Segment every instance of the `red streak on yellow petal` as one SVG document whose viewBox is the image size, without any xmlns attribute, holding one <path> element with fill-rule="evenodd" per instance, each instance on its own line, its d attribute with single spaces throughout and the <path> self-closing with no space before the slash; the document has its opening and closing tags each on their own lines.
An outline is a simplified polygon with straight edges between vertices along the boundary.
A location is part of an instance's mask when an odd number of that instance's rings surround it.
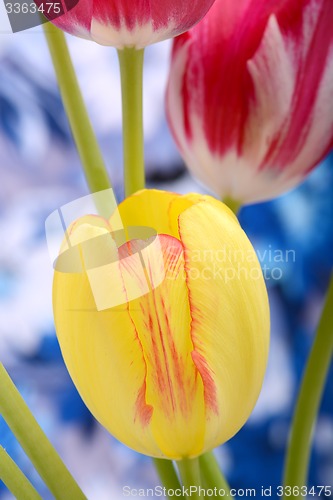
<svg viewBox="0 0 333 500">
<path fill-rule="evenodd" d="M 206 407 L 218 415 L 219 411 L 217 400 L 217 395 L 216 386 L 210 369 L 205 358 L 200 353 L 196 348 L 198 344 L 196 337 L 196 332 L 200 331 L 200 322 L 201 310 L 194 304 L 191 292 L 192 285 L 189 278 L 190 274 L 190 264 L 191 262 L 190 255 L 184 243 L 182 243 L 184 251 L 185 261 L 184 266 L 185 272 L 185 276 L 188 292 L 191 321 L 191 330 L 190 332 L 194 349 L 192 353 L 191 352 L 192 359 L 201 377 L 204 388 L 204 395 Z M 178 221 L 179 233 L 182 240 L 181 225 Z"/>
<path fill-rule="evenodd" d="M 204 388 L 204 394 L 206 406 L 210 409 L 216 414 L 219 413 L 218 409 L 217 400 L 216 387 L 209 368 L 207 364 L 206 360 L 198 351 L 192 351 L 192 358 L 201 376 L 203 382 Z"/>
<path fill-rule="evenodd" d="M 156 309 L 157 305 L 155 290 L 152 290 L 151 294 L 153 301 L 153 310 L 155 313 L 155 327 L 151 330 L 153 337 L 153 347 L 155 362 L 158 367 L 157 374 L 157 379 L 159 387 L 162 393 L 166 395 L 166 398 L 169 404 L 164 407 L 170 412 L 170 415 L 174 414 L 176 407 L 175 395 L 174 392 L 175 388 L 172 382 L 172 376 L 171 372 L 175 365 L 170 366 L 168 353 L 167 352 L 167 347 L 172 350 L 173 341 L 172 336 L 168 322 L 164 322 L 167 327 L 163 332 L 161 325 L 160 319 Z M 172 361 L 177 363 L 177 356 Z M 165 314 L 164 321 L 168 317 Z"/>
<path fill-rule="evenodd" d="M 196 369 L 193 363 L 193 370 L 189 370 L 189 358 L 191 364 L 190 350 L 184 351 L 181 346 L 183 343 L 182 338 L 190 335 L 189 323 L 185 330 L 183 325 L 178 332 L 176 325 L 183 323 L 175 320 L 180 313 L 177 309 L 178 292 L 180 300 L 187 302 L 187 293 L 182 278 L 184 257 L 181 242 L 168 235 L 159 235 L 163 255 L 164 267 L 166 274 L 164 281 L 156 288 L 151 289 L 149 293 L 139 298 L 140 315 L 142 323 L 140 328 L 137 324 L 140 338 L 149 368 L 147 375 L 150 379 L 151 386 L 159 394 L 158 398 L 160 409 L 171 422 L 178 413 L 189 418 L 192 411 L 192 403 L 196 388 Z M 153 282 L 154 264 L 154 259 L 148 262 L 146 269 L 148 277 L 148 281 Z M 185 304 L 182 304 L 181 310 L 185 310 Z M 179 291 L 184 287 L 184 292 Z"/>
<path fill-rule="evenodd" d="M 186 314 L 188 303 L 187 291 L 183 276 L 184 270 L 184 254 L 181 242 L 170 235 L 159 235 L 166 277 L 160 285 L 144 293 L 133 302 L 128 301 L 127 310 L 134 327 L 136 338 L 141 348 L 146 370 L 145 381 L 138 392 L 134 407 L 134 418 L 139 420 L 143 426 L 148 425 L 155 411 L 162 412 L 171 426 L 178 414 L 190 420 L 193 411 L 193 400 L 196 396 L 198 371 L 191 357 L 193 346 L 190 340 L 190 317 L 184 322 L 178 314 Z M 147 247 L 147 241 L 134 240 L 123 245 L 119 250 L 120 258 L 136 253 L 141 247 Z M 153 284 L 158 262 L 152 253 L 148 258 L 145 268 L 147 282 Z M 132 275 L 138 274 L 135 267 L 130 269 Z M 124 261 L 120 261 L 120 267 L 127 265 Z"/>
<path fill-rule="evenodd" d="M 134 420 L 139 419 L 143 427 L 147 426 L 151 419 L 153 412 L 153 407 L 146 402 L 146 388 L 147 368 L 147 364 L 144 353 L 143 347 L 141 342 L 134 322 L 131 316 L 130 312 L 129 303 L 127 303 L 127 308 L 129 316 L 134 328 L 135 332 L 136 339 L 140 347 L 142 354 L 142 359 L 145 369 L 144 381 L 139 391 L 135 404 L 135 416 Z"/>
<path fill-rule="evenodd" d="M 134 420 L 136 421 L 138 419 L 140 420 L 142 427 L 146 427 L 150 422 L 153 412 L 153 406 L 146 404 L 146 380 L 142 386 L 138 393 L 137 399 L 135 405 L 135 416 Z"/>
<path fill-rule="evenodd" d="M 134 407 L 134 420 L 135 422 L 138 418 L 144 428 L 149 424 L 152 417 L 153 411 L 153 407 L 147 403 L 146 398 L 146 389 L 147 367 L 147 363 L 145 358 L 143 346 L 141 341 L 139 335 L 137 328 L 131 314 L 130 308 L 130 304 L 125 284 L 122 278 L 122 274 L 120 273 L 126 298 L 127 298 L 126 307 L 127 311 L 135 333 L 135 338 L 141 350 L 142 354 L 142 361 L 144 365 L 145 369 L 144 381 L 138 393 L 136 401 Z M 134 254 L 137 246 L 137 242 L 135 242 L 135 248 L 132 248 L 131 242 L 127 242 L 119 248 L 119 267 L 126 257 L 130 256 Z"/>
</svg>

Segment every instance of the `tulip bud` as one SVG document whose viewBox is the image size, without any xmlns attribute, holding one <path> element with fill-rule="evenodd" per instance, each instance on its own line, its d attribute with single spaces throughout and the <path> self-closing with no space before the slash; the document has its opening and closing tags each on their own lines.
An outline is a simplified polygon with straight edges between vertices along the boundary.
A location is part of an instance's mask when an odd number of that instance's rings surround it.
<svg viewBox="0 0 333 500">
<path fill-rule="evenodd" d="M 201 19 L 213 4 L 214 0 L 165 0 L 134 1 L 129 0 L 79 0 L 76 6 L 64 14 L 56 18 L 49 17 L 56 26 L 69 33 L 80 37 L 93 40 L 99 44 L 113 46 L 120 50 L 126 47 L 140 49 L 150 44 L 173 37 L 189 29 Z M 44 4 L 46 0 L 38 0 L 39 3 Z M 44 14 L 48 17 L 46 9 Z"/>
<path fill-rule="evenodd" d="M 194 28 L 174 41 L 172 59 L 167 92 L 167 113 L 173 134 L 186 163 L 195 176 L 221 197 L 229 197 L 244 203 L 270 199 L 297 185 L 306 175 L 328 152 L 333 144 L 333 0 L 250 0 L 246 1 L 217 0 L 205 18 Z"/>
<path fill-rule="evenodd" d="M 113 265 L 116 245 L 110 245 L 110 264 L 105 262 L 105 249 L 96 248 L 98 255 L 103 255 L 99 274 L 100 286 L 114 300 L 113 289 L 119 289 L 123 297 L 115 306 L 98 311 L 87 271 L 63 272 L 55 269 L 53 301 L 56 330 L 67 368 L 83 399 L 94 415 L 115 437 L 138 452 L 156 457 L 175 459 L 194 457 L 226 441 L 236 433 L 249 417 L 260 392 L 266 365 L 269 339 L 269 310 L 266 290 L 260 266 L 253 248 L 233 213 L 223 204 L 210 197 L 195 194 L 182 196 L 167 192 L 144 190 L 126 199 L 118 208 L 125 226 L 154 226 L 160 246 L 138 239 L 131 240 L 118 247 L 118 266 Z M 87 216 L 77 220 L 67 232 L 73 243 L 79 246 L 87 240 L 105 241 L 100 234 L 108 233 L 112 236 L 113 222 L 96 216 Z M 143 246 L 145 250 L 145 280 L 136 255 Z M 132 301 L 125 298 L 141 287 L 142 294 L 132 294 Z M 85 269 L 84 252 L 80 249 L 81 259 Z M 165 279 L 155 283 L 162 275 Z"/>
</svg>

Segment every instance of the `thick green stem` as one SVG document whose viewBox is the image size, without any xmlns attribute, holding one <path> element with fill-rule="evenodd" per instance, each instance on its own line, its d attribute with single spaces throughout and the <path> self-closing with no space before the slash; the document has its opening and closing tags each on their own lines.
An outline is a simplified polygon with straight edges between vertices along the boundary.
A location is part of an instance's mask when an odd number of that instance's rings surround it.
<svg viewBox="0 0 333 500">
<path fill-rule="evenodd" d="M 3 365 L 0 363 L 0 413 L 3 417 L 14 434 L 46 484 L 57 500 L 82 500 L 86 498 L 40 427 L 6 371 Z"/>
<path fill-rule="evenodd" d="M 164 485 L 167 490 L 174 491 L 181 488 L 181 486 L 172 461 L 163 459 L 153 459 L 154 464 L 162 484 Z M 179 497 L 183 499 L 183 496 Z"/>
<path fill-rule="evenodd" d="M 197 458 L 193 459 L 183 459 L 177 462 L 182 482 L 185 489 L 191 494 L 190 497 L 195 500 L 199 500 L 202 495 L 200 495 L 200 489 L 202 486 L 200 471 L 199 460 L 200 459 Z"/>
<path fill-rule="evenodd" d="M 222 490 L 225 492 L 225 496 L 230 496 L 230 488 L 220 469 L 214 454 L 213 452 L 209 452 L 199 457 L 199 462 L 201 474 L 206 488 L 211 489 L 215 488 L 219 491 Z"/>
<path fill-rule="evenodd" d="M 1 445 L 0 448 L 0 480 L 2 481 L 17 500 L 42 500 L 42 498 L 35 489 L 23 473 L 12 459 L 7 453 Z"/>
<path fill-rule="evenodd" d="M 292 487 L 296 486 L 300 487 L 307 484 L 307 478 L 313 433 L 313 429 L 316 421 L 320 403 L 333 354 L 333 322 L 332 318 L 333 302 L 333 276 L 332 278 L 329 287 L 322 315 L 319 324 L 314 342 L 308 359 L 300 389 L 293 419 L 291 430 L 290 440 L 287 452 L 284 477 L 284 484 Z"/>
<path fill-rule="evenodd" d="M 64 33 L 50 23 L 43 25 L 46 38 L 57 78 L 60 91 L 65 109 L 84 171 L 89 188 L 92 193 L 111 188 L 110 180 L 106 170 L 103 158 L 91 124 L 83 99 L 69 52 Z"/>
<path fill-rule="evenodd" d="M 128 196 L 139 190 L 144 188 L 145 184 L 144 159 L 143 117 L 142 106 L 142 90 L 144 50 L 138 50 L 127 48 L 118 51 L 120 67 L 122 98 L 123 136 L 124 172 L 125 195 Z"/>
</svg>

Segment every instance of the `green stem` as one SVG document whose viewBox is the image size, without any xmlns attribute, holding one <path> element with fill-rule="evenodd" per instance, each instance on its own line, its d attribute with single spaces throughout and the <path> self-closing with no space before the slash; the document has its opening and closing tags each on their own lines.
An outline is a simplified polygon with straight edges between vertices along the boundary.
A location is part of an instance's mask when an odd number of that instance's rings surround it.
<svg viewBox="0 0 333 500">
<path fill-rule="evenodd" d="M 202 488 L 201 478 L 200 473 L 199 458 L 193 459 L 183 459 L 177 462 L 178 467 L 184 488 L 188 490 L 192 499 L 199 500 L 202 495 L 200 495 L 200 488 Z"/>
<path fill-rule="evenodd" d="M 226 197 L 223 199 L 223 203 L 225 203 L 234 213 L 237 217 L 237 215 L 241 207 L 241 203 L 238 201 L 230 197 Z"/>
<path fill-rule="evenodd" d="M 130 48 L 126 48 L 122 50 L 118 50 L 118 55 L 120 66 L 122 97 L 123 135 L 124 175 L 125 195 L 128 196 L 139 190 L 143 189 L 145 185 L 144 160 L 143 114 L 142 111 L 142 90 L 144 50 L 137 50 Z"/>
<path fill-rule="evenodd" d="M 173 462 L 171 460 L 159 459 L 153 459 L 154 464 L 162 484 L 168 490 L 174 491 L 182 488 L 175 470 Z M 180 497 L 183 498 L 183 496 Z"/>
<path fill-rule="evenodd" d="M 224 496 L 230 496 L 230 488 L 220 469 L 214 454 L 213 452 L 209 452 L 204 454 L 199 457 L 199 462 L 201 474 L 203 479 L 205 483 L 205 488 L 211 489 L 224 490 L 225 494 Z"/>
<path fill-rule="evenodd" d="M 50 23 L 43 25 L 45 34 L 58 82 L 59 87 L 63 102 L 77 148 L 81 160 L 88 185 L 91 192 L 92 193 L 111 188 L 111 184 L 109 179 L 101 152 L 92 127 L 82 96 L 65 38 L 63 32 Z"/>
<path fill-rule="evenodd" d="M 307 477 L 314 424 L 315 425 L 320 403 L 328 373 L 333 352 L 333 323 L 332 319 L 333 301 L 333 276 L 332 276 L 327 295 L 326 300 L 313 345 L 306 366 L 294 414 L 291 430 L 290 440 L 287 452 L 284 477 L 284 484 L 292 487 L 296 486 L 300 487 L 307 484 Z"/>
<path fill-rule="evenodd" d="M 0 478 L 9 490 L 17 500 L 42 500 L 42 498 L 35 489 L 23 473 L 12 459 L 7 453 L 1 445 L 0 448 Z"/>
<path fill-rule="evenodd" d="M 0 363 L 0 413 L 3 417 L 14 434 L 46 484 L 57 500 L 82 500 L 86 498 L 40 427 L 6 371 L 3 365 Z"/>
</svg>

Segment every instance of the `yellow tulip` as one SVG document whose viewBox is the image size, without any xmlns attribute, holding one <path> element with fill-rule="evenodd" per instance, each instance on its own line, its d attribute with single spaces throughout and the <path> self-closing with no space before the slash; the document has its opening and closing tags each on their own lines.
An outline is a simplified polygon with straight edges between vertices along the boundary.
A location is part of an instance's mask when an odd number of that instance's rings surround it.
<svg viewBox="0 0 333 500">
<path fill-rule="evenodd" d="M 87 268 L 84 251 L 80 253 L 84 271 L 66 272 L 55 269 L 53 299 L 56 331 L 67 368 L 81 396 L 97 420 L 118 439 L 134 450 L 150 456 L 173 459 L 193 458 L 225 442 L 239 430 L 249 417 L 260 392 L 267 361 L 269 338 L 269 309 L 265 285 L 255 251 L 233 213 L 223 204 L 208 196 L 193 194 L 183 196 L 163 191 L 143 190 L 128 198 L 118 208 L 125 227 L 154 227 L 160 247 L 153 246 L 153 237 L 146 241 L 132 240 L 118 247 L 114 242 L 98 254 L 110 252 L 110 261 L 95 269 Z M 109 221 L 97 216 L 86 216 L 73 223 L 68 232 L 72 242 L 79 247 L 86 241 L 99 240 L 98 236 L 113 233 L 113 217 Z M 138 249 L 145 249 L 145 280 L 140 278 L 139 266 L 123 256 L 135 256 Z M 108 294 L 114 295 L 115 290 L 121 294 L 131 294 L 132 300 L 119 300 L 118 304 L 107 308 Z M 132 293 L 131 279 L 143 293 Z M 96 303 L 101 300 L 105 305 L 98 310 Z M 163 269 L 163 279 L 154 284 Z M 150 290 L 144 289 L 150 280 Z"/>
</svg>

